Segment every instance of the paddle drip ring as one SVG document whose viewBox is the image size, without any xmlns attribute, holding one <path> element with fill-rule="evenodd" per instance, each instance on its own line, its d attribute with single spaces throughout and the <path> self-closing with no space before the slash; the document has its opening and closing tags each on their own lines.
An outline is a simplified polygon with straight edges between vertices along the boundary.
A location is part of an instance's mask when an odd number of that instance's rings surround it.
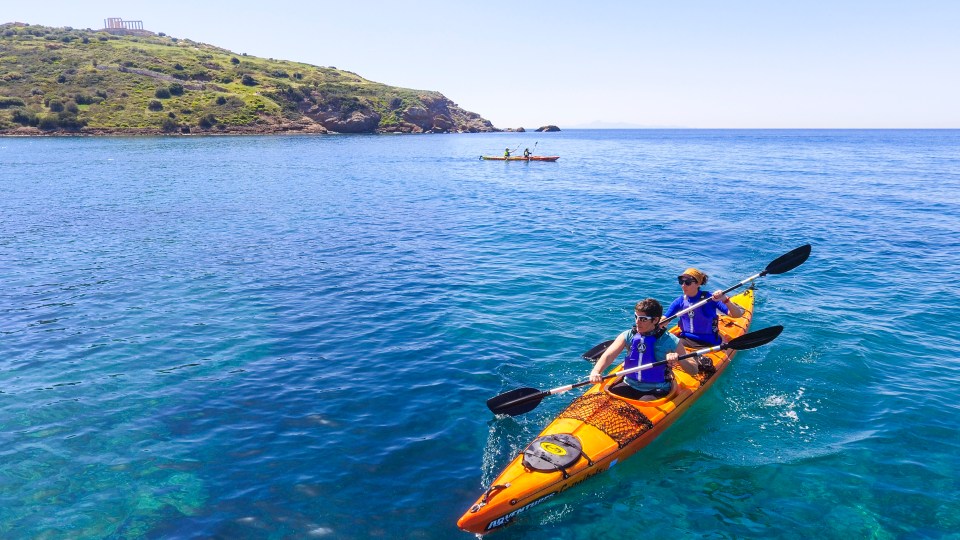
<svg viewBox="0 0 960 540">
<path fill-rule="evenodd" d="M 565 469 L 575 463 L 580 457 L 582 453 L 582 447 L 578 438 L 569 434 L 556 434 L 539 437 L 531 442 L 523 452 L 523 465 L 529 469 L 541 472 L 549 472 L 560 470 L 566 475 Z"/>
</svg>

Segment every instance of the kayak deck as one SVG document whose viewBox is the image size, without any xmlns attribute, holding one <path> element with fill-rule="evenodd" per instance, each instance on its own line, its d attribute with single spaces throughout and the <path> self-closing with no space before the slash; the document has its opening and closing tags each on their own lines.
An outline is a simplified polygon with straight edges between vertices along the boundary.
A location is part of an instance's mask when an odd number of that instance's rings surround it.
<svg viewBox="0 0 960 540">
<path fill-rule="evenodd" d="M 609 380 L 594 385 L 559 414 L 521 454 L 513 459 L 478 500 L 458 521 L 458 527 L 469 532 L 484 534 L 511 523 L 516 516 L 607 469 L 646 446 L 683 414 L 729 364 L 736 351 L 727 350 L 703 355 L 713 366 L 693 377 L 678 368 L 673 370 L 674 382 L 671 393 L 657 400 L 640 401 L 613 394 L 609 390 Z M 722 337 L 728 341 L 747 333 L 753 314 L 753 289 L 734 296 L 732 300 L 745 309 L 745 315 L 740 318 L 721 316 L 719 326 Z"/>
<path fill-rule="evenodd" d="M 511 161 L 537 161 L 554 162 L 558 160 L 560 156 L 528 156 L 530 157 L 516 156 L 507 157 L 501 156 L 481 156 L 482 160 Z"/>
</svg>

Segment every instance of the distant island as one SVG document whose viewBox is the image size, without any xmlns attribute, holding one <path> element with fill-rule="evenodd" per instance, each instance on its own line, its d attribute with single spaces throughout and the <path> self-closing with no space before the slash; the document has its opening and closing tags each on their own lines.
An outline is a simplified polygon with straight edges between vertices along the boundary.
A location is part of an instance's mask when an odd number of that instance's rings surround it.
<svg viewBox="0 0 960 540">
<path fill-rule="evenodd" d="M 462 109 L 439 92 L 401 88 L 370 81 L 350 71 L 238 54 L 218 47 L 143 30 L 141 21 L 131 23 L 109 18 L 102 30 L 55 28 L 19 23 L 0 24 L 0 135 L 84 134 L 95 135 L 327 133 L 456 133 L 501 132 L 479 114 Z"/>
</svg>

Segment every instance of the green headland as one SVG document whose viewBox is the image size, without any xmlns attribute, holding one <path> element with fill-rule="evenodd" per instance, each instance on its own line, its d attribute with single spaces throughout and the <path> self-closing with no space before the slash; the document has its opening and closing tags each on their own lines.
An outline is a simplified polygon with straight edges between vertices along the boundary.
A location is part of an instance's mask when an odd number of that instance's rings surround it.
<svg viewBox="0 0 960 540">
<path fill-rule="evenodd" d="M 84 134 L 93 135 L 324 133 L 440 133 L 500 131 L 479 115 L 462 109 L 439 92 L 401 88 L 367 80 L 351 71 L 290 61 L 260 58 L 189 40 L 145 31 L 122 33 L 10 23 L 0 25 L 0 135 Z"/>
</svg>

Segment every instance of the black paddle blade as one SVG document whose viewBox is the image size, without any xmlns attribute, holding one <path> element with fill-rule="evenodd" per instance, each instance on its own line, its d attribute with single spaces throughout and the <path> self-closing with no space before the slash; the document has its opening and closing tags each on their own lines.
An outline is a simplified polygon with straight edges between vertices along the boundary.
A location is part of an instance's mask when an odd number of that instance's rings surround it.
<svg viewBox="0 0 960 540">
<path fill-rule="evenodd" d="M 767 265 L 764 271 L 767 274 L 781 274 L 793 269 L 800 265 L 807 260 L 811 252 L 812 247 L 809 243 L 791 251 L 779 257 Z"/>
<path fill-rule="evenodd" d="M 783 326 L 779 325 L 775 325 L 767 328 L 748 333 L 733 339 L 727 343 L 722 347 L 736 350 L 743 350 L 755 348 L 770 342 L 777 338 L 783 330 Z"/>
<path fill-rule="evenodd" d="M 581 357 L 587 360 L 594 361 L 598 360 L 605 350 L 612 344 L 614 340 L 608 340 L 597 345 L 592 348 L 584 353 Z"/>
<path fill-rule="evenodd" d="M 487 400 L 487 407 L 495 414 L 504 414 L 512 416 L 523 414 L 537 407 L 544 396 L 549 394 L 549 392 L 543 392 L 534 388 L 524 387 L 509 391 L 494 397 Z"/>
</svg>

